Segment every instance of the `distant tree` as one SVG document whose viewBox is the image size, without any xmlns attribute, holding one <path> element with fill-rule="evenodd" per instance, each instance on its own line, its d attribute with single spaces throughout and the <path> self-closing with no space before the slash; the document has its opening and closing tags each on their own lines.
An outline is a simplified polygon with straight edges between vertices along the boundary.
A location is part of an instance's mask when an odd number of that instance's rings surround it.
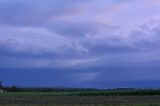
<svg viewBox="0 0 160 106">
<path fill-rule="evenodd" d="M 3 88 L 2 83 L 0 80 L 0 89 L 2 89 Z"/>
<path fill-rule="evenodd" d="M 19 91 L 18 87 L 16 86 L 12 86 L 11 89 L 12 92 L 16 92 Z"/>
</svg>

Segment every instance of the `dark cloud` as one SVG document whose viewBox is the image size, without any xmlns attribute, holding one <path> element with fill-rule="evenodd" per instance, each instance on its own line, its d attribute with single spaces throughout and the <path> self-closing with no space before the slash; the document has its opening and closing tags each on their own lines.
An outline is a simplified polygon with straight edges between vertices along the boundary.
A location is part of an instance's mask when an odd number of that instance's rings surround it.
<svg viewBox="0 0 160 106">
<path fill-rule="evenodd" d="M 4 0 L 0 2 L 0 73 L 1 71 L 0 77 L 7 85 L 11 85 L 15 84 L 21 86 L 50 86 L 83 87 L 98 87 L 102 88 L 111 87 L 122 87 L 126 86 L 147 87 L 153 86 L 160 80 L 158 76 L 160 73 L 157 71 L 160 69 L 159 64 L 160 60 L 159 55 L 160 51 L 159 47 L 160 43 L 159 44 L 160 20 L 154 20 L 156 12 L 150 18 L 146 18 L 148 15 L 144 10 L 152 11 L 149 9 L 155 5 L 147 3 L 145 8 L 140 8 L 137 4 L 144 5 L 144 1 L 134 1 L 130 2 L 125 0 L 121 1 L 116 1 L 80 0 L 82 1 L 74 0 L 41 0 L 37 1 L 29 0 L 26 1 L 22 0 Z M 133 11 L 130 5 L 134 5 L 137 6 L 136 10 L 142 10 L 143 16 L 138 13 L 129 14 Z M 156 82 L 147 86 L 146 82 L 151 82 L 154 81 Z M 147 21 L 142 21 L 142 19 Z"/>
</svg>

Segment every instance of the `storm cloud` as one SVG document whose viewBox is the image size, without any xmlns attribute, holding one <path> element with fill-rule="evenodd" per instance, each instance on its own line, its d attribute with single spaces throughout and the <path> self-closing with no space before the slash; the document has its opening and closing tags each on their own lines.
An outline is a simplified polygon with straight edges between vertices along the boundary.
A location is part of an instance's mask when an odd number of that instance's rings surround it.
<svg viewBox="0 0 160 106">
<path fill-rule="evenodd" d="M 160 45 L 160 17 L 159 13 L 160 9 L 160 2 L 157 0 L 136 0 L 132 1 L 126 0 L 82 0 L 81 1 L 75 0 L 40 0 L 36 1 L 30 0 L 25 1 L 23 0 L 1 0 L 0 3 L 0 70 L 0 76 L 6 85 L 16 84 L 22 86 L 53 86 L 76 87 L 95 87 L 99 88 L 122 87 L 158 87 L 153 84 L 154 83 L 146 85 L 146 82 L 159 82 L 160 69 L 159 65 L 160 61 L 159 55 L 160 51 L 159 47 Z M 43 84 L 41 84 L 37 81 L 43 77 Z M 25 82 L 23 83 L 18 81 L 19 76 Z M 27 78 L 31 77 L 34 83 Z M 6 79 L 9 74 L 10 78 Z M 20 76 L 27 76 L 22 78 Z M 130 85 L 129 82 L 133 82 Z"/>
</svg>

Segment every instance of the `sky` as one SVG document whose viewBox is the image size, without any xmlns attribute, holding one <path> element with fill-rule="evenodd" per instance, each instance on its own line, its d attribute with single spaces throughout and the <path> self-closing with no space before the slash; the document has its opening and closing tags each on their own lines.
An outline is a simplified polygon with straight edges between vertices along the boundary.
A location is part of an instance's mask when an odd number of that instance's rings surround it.
<svg viewBox="0 0 160 106">
<path fill-rule="evenodd" d="M 124 87 L 145 88 L 156 88 L 160 87 L 160 18 L 160 0 L 0 0 L 0 79 L 4 85 L 9 86 L 15 85 L 18 86 L 45 87 L 74 87 L 97 88 L 120 88 Z"/>
</svg>

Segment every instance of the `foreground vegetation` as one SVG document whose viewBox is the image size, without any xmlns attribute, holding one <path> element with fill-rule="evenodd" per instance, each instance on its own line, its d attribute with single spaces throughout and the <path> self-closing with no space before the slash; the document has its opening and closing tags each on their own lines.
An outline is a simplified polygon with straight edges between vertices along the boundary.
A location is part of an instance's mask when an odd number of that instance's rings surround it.
<svg viewBox="0 0 160 106">
<path fill-rule="evenodd" d="M 0 99 L 0 106 L 160 106 L 160 96 L 41 96 L 39 95 L 35 96 L 31 96 L 27 95 L 26 97 L 23 93 L 23 96 L 16 96 L 18 95 L 12 96 L 1 96 Z"/>
<path fill-rule="evenodd" d="M 107 91 L 87 91 L 67 92 L 11 92 L 1 93 L 0 96 L 0 106 L 160 106 L 160 96 L 158 93 L 154 93 L 158 91 L 156 90 L 127 90 L 113 90 L 109 91 L 105 90 Z"/>
<path fill-rule="evenodd" d="M 131 89 L 133 88 L 125 89 L 109 89 L 105 90 L 93 89 L 88 89 L 90 88 L 85 89 L 81 88 L 82 89 L 76 88 L 49 88 L 18 88 L 14 86 L 12 87 L 1 87 L 1 89 L 8 92 L 0 93 L 0 106 L 160 106 L 160 89 Z"/>
</svg>

